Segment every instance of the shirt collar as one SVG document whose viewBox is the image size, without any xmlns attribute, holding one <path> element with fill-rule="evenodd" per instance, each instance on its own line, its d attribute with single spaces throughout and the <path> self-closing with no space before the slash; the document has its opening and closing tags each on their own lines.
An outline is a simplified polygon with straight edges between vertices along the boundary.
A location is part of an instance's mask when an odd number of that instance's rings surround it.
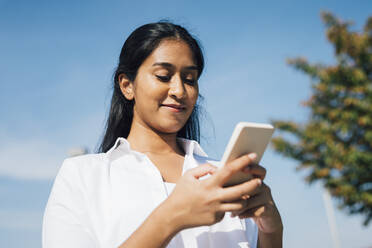
<svg viewBox="0 0 372 248">
<path fill-rule="evenodd" d="M 131 152 L 135 152 L 130 148 L 130 145 L 128 141 L 124 138 L 122 137 L 118 137 L 120 138 L 117 138 L 114 144 L 106 153 L 110 160 L 115 160 L 123 155 L 128 154 Z M 195 155 L 193 154 L 200 156 L 207 157 L 207 155 L 203 150 L 197 141 L 183 138 L 177 138 L 177 139 L 183 148 L 187 156 L 188 155 Z"/>
<path fill-rule="evenodd" d="M 182 146 L 184 150 L 187 155 L 191 155 L 195 154 L 199 156 L 203 156 L 206 157 L 207 155 L 201 147 L 197 141 L 183 138 L 177 138 L 177 139 Z"/>
</svg>

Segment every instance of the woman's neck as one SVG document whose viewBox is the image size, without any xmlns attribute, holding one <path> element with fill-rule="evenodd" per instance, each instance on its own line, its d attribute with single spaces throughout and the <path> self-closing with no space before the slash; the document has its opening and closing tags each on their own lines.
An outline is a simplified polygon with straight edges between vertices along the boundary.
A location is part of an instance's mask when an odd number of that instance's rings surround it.
<svg viewBox="0 0 372 248">
<path fill-rule="evenodd" d="M 182 149 L 177 142 L 177 133 L 167 134 L 169 133 L 160 133 L 153 130 L 147 127 L 142 124 L 137 122 L 133 122 L 131 128 L 130 132 L 127 139 L 130 144 L 131 148 L 136 151 L 144 153 L 161 154 L 167 154 L 176 153 L 181 155 L 185 155 Z"/>
</svg>

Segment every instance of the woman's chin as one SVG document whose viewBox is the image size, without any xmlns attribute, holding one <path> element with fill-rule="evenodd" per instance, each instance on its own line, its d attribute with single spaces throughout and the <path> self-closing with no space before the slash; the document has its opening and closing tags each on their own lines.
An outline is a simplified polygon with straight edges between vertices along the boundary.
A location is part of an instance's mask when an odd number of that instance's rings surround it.
<svg viewBox="0 0 372 248">
<path fill-rule="evenodd" d="M 164 125 L 156 129 L 162 133 L 169 134 L 176 134 L 181 130 L 184 125 L 184 123 L 180 124 L 181 123 L 175 123 L 171 124 L 169 123 L 166 125 Z"/>
</svg>

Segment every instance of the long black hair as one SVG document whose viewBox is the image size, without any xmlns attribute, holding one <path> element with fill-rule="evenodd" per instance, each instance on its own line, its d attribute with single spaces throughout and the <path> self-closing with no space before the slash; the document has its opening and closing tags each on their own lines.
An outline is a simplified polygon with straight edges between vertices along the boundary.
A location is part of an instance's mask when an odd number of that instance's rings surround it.
<svg viewBox="0 0 372 248">
<path fill-rule="evenodd" d="M 159 22 L 146 24 L 141 26 L 131 33 L 125 42 L 121 50 L 118 65 L 114 74 L 113 83 L 113 93 L 111 101 L 110 111 L 108 117 L 102 142 L 99 148 L 99 152 L 107 152 L 113 145 L 118 137 L 122 137 L 127 138 L 129 134 L 133 117 L 133 112 L 134 100 L 127 100 L 121 92 L 118 79 L 120 74 L 125 74 L 128 79 L 133 82 L 135 80 L 138 69 L 144 61 L 158 46 L 163 39 L 172 39 L 181 40 L 188 44 L 193 54 L 193 58 L 198 69 L 198 79 L 204 69 L 204 57 L 200 46 L 198 42 L 185 28 L 167 21 L 161 21 Z M 187 122 L 177 134 L 180 137 L 200 141 L 199 106 L 196 104 Z"/>
</svg>

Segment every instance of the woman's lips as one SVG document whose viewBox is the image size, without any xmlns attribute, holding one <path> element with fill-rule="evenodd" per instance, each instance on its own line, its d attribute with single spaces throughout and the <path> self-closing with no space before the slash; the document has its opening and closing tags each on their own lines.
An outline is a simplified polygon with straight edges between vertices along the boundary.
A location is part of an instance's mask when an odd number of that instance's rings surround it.
<svg viewBox="0 0 372 248">
<path fill-rule="evenodd" d="M 172 104 L 162 104 L 161 106 L 165 107 L 174 112 L 180 112 L 184 110 L 186 108 L 182 105 Z"/>
</svg>

